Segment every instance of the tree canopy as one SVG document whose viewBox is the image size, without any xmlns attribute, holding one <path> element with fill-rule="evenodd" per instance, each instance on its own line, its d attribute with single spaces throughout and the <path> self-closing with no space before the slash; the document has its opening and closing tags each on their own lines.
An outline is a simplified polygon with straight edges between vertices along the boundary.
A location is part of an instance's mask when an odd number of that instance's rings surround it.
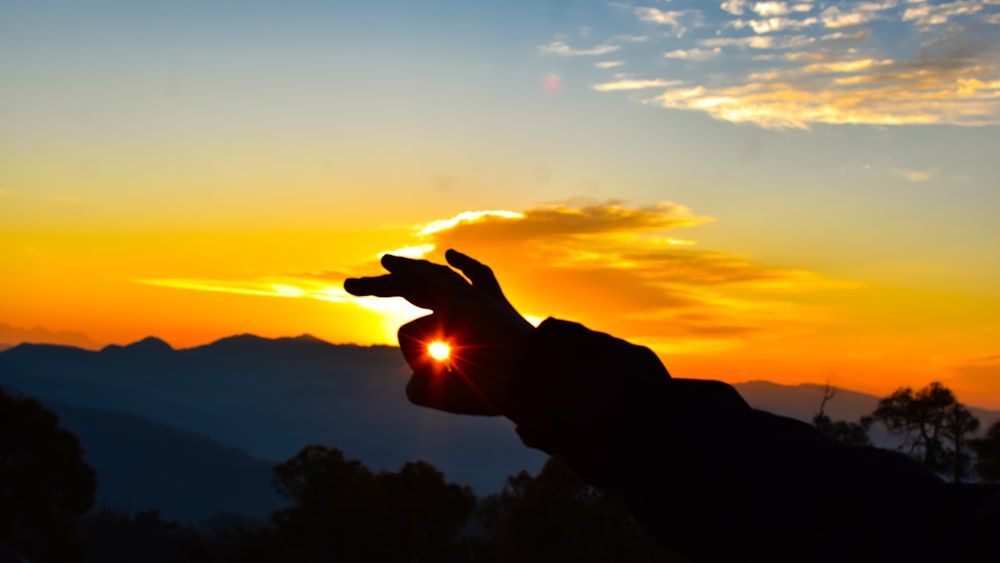
<svg viewBox="0 0 1000 563">
<path fill-rule="evenodd" d="M 970 441 L 970 445 L 976 454 L 977 460 L 975 466 L 976 472 L 984 479 L 988 481 L 1000 481 L 1000 420 L 991 425 L 983 437 Z"/>
<path fill-rule="evenodd" d="M 474 510 L 475 497 L 469 488 L 446 482 L 441 472 L 426 462 L 408 462 L 397 472 L 374 473 L 357 460 L 347 459 L 340 450 L 323 446 L 308 446 L 291 459 L 275 467 L 275 485 L 278 492 L 292 501 L 291 507 L 273 513 L 274 529 L 265 534 L 270 536 L 258 541 L 266 547 L 262 560 L 403 562 L 433 561 L 437 562 L 460 561 L 462 556 L 458 534 Z"/>
<path fill-rule="evenodd" d="M 96 474 L 84 460 L 84 454 L 76 435 L 59 426 L 57 415 L 33 399 L 10 395 L 0 388 L 0 559 L 6 550 L 8 555 L 36 562 L 55 561 L 78 561 L 83 559 L 85 550 L 77 535 L 77 520 L 94 505 L 97 483 Z"/>
<path fill-rule="evenodd" d="M 823 434 L 849 446 L 862 447 L 869 447 L 873 445 L 868 435 L 872 423 L 871 419 L 863 417 L 859 422 L 833 421 L 825 412 L 826 405 L 836 394 L 836 389 L 828 385 L 824 387 L 822 400 L 818 411 L 813 418 L 813 425 Z"/>
<path fill-rule="evenodd" d="M 968 475 L 972 459 L 970 451 L 969 437 L 979 428 L 979 422 L 965 406 L 958 402 L 953 392 L 939 382 L 934 382 L 914 392 L 910 387 L 899 389 L 889 396 L 880 400 L 877 407 L 871 416 L 871 420 L 881 423 L 891 432 L 904 437 L 903 449 L 919 460 L 931 471 L 949 474 L 955 482 L 959 482 Z"/>
</svg>

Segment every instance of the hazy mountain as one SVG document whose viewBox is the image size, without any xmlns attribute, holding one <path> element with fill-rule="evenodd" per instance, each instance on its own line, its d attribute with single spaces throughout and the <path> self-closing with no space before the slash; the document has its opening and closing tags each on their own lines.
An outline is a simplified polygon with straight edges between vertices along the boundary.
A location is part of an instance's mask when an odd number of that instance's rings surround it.
<svg viewBox="0 0 1000 563">
<path fill-rule="evenodd" d="M 537 470 L 546 457 L 522 446 L 509 421 L 500 418 L 460 417 L 413 406 L 405 398 L 404 388 L 409 372 L 397 348 L 382 346 L 369 347 L 332 345 L 309 336 L 269 339 L 243 334 L 200 347 L 178 350 L 153 337 L 127 346 L 109 346 L 97 352 L 64 346 L 23 344 L 0 353 L 0 382 L 47 401 L 56 401 L 72 406 L 132 413 L 242 449 L 259 459 L 286 460 L 311 442 L 332 445 L 376 469 L 396 469 L 406 461 L 423 459 L 442 469 L 450 480 L 472 485 L 479 493 L 500 489 L 506 477 L 522 469 Z"/>
<path fill-rule="evenodd" d="M 824 385 L 802 384 L 790 386 L 762 381 L 753 381 L 733 385 L 747 402 L 755 408 L 810 422 L 818 410 L 823 396 Z M 872 413 L 881 397 L 837 388 L 834 397 L 825 405 L 824 412 L 834 420 L 844 420 L 855 422 L 861 417 Z M 875 426 L 869 434 L 877 446 L 892 448 L 899 444 L 900 438 L 890 435 L 883 427 Z M 970 407 L 971 412 L 981 421 L 981 428 L 985 428 L 1000 419 L 1000 411 Z M 923 384 L 919 384 L 914 387 L 919 388 Z"/>
<path fill-rule="evenodd" d="M 284 461 L 312 442 L 335 446 L 377 470 L 395 470 L 406 461 L 423 459 L 442 469 L 448 479 L 473 486 L 480 494 L 499 490 L 506 477 L 522 469 L 537 470 L 545 459 L 543 453 L 523 447 L 507 419 L 452 415 L 412 406 L 403 393 L 409 373 L 397 347 L 333 345 L 307 335 L 293 338 L 268 339 L 243 334 L 195 348 L 176 350 L 161 340 L 151 337 L 127 346 L 109 346 L 97 351 L 55 345 L 23 344 L 0 353 L 0 385 L 12 387 L 57 407 L 67 427 L 80 434 L 107 488 L 101 494 L 120 499 L 143 487 L 128 467 L 144 467 L 143 472 L 164 464 L 157 496 L 145 490 L 135 498 L 163 499 L 164 512 L 183 511 L 186 500 L 169 505 L 169 489 L 181 486 L 181 477 L 195 479 L 183 466 L 170 465 L 167 460 L 182 457 L 196 473 L 200 462 L 219 470 L 205 484 L 238 469 L 247 476 L 218 498 L 236 498 L 241 487 L 257 483 L 270 492 L 263 460 Z M 809 421 L 819 406 L 823 387 L 816 385 L 785 386 L 764 382 L 750 382 L 735 385 L 753 407 Z M 840 389 L 825 410 L 836 420 L 855 420 L 874 409 L 878 397 Z M 237 510 L 259 514 L 271 501 L 255 497 Z M 1000 417 L 1000 412 L 975 410 L 985 426 Z M 876 443 L 889 447 L 899 442 L 883 432 L 875 432 Z M 116 457 L 118 448 L 136 448 L 133 458 Z"/>
<path fill-rule="evenodd" d="M 77 407 L 49 401 L 46 405 L 58 414 L 62 425 L 73 430 L 79 438 L 88 462 L 97 472 L 99 478 L 97 506 L 134 511 L 157 509 L 168 519 L 196 522 L 222 512 L 265 518 L 284 503 L 271 486 L 273 463 L 255 458 L 241 450 L 223 445 L 193 433 L 165 426 L 138 415 Z"/>
</svg>

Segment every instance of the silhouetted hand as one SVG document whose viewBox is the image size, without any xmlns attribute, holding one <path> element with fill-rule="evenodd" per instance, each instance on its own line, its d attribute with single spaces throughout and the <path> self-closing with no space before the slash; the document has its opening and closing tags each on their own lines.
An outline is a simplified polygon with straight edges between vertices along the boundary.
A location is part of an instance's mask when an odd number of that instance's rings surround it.
<svg viewBox="0 0 1000 563">
<path fill-rule="evenodd" d="M 505 415 L 510 381 L 524 343 L 534 328 L 508 303 L 490 267 L 454 250 L 448 250 L 445 256 L 448 263 L 462 272 L 464 277 L 448 267 L 427 261 L 387 255 L 382 258 L 382 266 L 391 273 L 380 276 L 345 280 L 345 290 L 357 296 L 400 297 L 419 307 L 432 310 L 432 314 L 403 325 L 398 334 L 401 349 L 413 373 L 406 390 L 410 401 L 417 404 L 460 414 Z M 438 361 L 431 357 L 427 345 L 434 341 L 444 341 L 452 347 L 447 361 Z"/>
</svg>

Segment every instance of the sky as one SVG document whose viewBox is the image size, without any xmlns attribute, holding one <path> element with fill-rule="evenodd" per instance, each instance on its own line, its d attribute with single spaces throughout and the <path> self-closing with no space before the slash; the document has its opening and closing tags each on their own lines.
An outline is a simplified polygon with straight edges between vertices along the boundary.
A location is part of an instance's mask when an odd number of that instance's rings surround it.
<svg viewBox="0 0 1000 563">
<path fill-rule="evenodd" d="M 881 395 L 941 380 L 968 404 L 1000 409 L 1000 162 L 1000 0 L 841 2 L 483 0 L 406 2 L 264 1 L 0 1 L 0 343 L 51 342 L 96 348 L 155 335 L 184 348 L 245 332 L 274 337 L 308 333 L 335 343 L 393 343 L 397 325 L 424 312 L 397 301 L 350 297 L 341 289 L 344 277 L 378 273 L 378 257 L 388 251 L 440 261 L 447 247 L 461 250 L 493 266 L 513 303 L 534 322 L 556 315 L 653 348 L 676 377 L 823 383 Z"/>
</svg>

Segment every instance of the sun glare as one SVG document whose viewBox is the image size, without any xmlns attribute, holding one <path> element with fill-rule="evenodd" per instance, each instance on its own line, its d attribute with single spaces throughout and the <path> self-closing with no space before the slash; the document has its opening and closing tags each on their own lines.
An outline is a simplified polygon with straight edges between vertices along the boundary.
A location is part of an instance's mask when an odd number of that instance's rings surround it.
<svg viewBox="0 0 1000 563">
<path fill-rule="evenodd" d="M 443 361 L 448 359 L 450 354 L 450 346 L 443 342 L 437 341 L 429 344 L 428 347 L 428 354 L 437 361 Z"/>
</svg>

